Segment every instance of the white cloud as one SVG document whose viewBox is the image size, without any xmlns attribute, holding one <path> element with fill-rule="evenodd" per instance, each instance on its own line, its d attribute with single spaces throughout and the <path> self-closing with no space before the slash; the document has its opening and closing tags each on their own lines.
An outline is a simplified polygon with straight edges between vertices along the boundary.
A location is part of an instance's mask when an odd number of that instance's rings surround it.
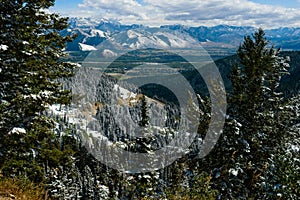
<svg viewBox="0 0 300 200">
<path fill-rule="evenodd" d="M 80 11 L 73 12 L 73 15 L 80 16 L 100 16 L 106 18 L 110 18 L 117 19 L 124 23 L 134 23 L 158 26 L 164 24 L 174 24 L 179 23 L 183 24 L 200 26 L 201 25 L 208 25 L 208 26 L 221 24 L 236 25 L 260 26 L 269 28 L 287 26 L 300 26 L 300 9 L 286 8 L 277 6 L 265 5 L 251 2 L 247 0 L 188 0 L 144 0 L 143 3 L 139 3 L 135 0 L 84 0 L 82 4 L 79 5 Z"/>
</svg>

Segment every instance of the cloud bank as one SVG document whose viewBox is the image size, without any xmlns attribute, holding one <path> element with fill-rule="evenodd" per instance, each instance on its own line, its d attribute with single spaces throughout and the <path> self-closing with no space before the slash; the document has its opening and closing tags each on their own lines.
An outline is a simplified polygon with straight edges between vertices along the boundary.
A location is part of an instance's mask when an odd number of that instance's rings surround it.
<svg viewBox="0 0 300 200">
<path fill-rule="evenodd" d="M 84 0 L 82 4 L 79 5 L 79 10 L 73 12 L 71 15 L 85 17 L 98 16 L 111 19 L 116 19 L 123 23 L 132 24 L 132 23 L 143 24 L 151 26 L 158 26 L 168 24 L 185 24 L 191 26 L 201 26 L 199 25 L 212 26 L 222 24 L 241 26 L 250 26 L 267 28 L 284 27 L 300 27 L 300 9 L 292 8 L 286 8 L 278 6 L 265 5 L 256 3 L 246 0 L 170 0 L 145 0 L 141 1 L 131 0 Z"/>
</svg>

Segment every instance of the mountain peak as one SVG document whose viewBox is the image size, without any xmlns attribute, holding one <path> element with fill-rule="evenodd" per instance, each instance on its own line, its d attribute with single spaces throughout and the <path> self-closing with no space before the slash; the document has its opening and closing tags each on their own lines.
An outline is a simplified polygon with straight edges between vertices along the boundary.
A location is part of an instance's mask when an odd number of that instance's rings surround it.
<svg viewBox="0 0 300 200">
<path fill-rule="evenodd" d="M 71 18 L 69 22 L 68 32 L 76 32 L 78 37 L 72 44 L 68 44 L 67 50 L 73 51 L 78 49 L 79 43 L 89 45 L 94 47 L 110 37 L 123 32 L 126 33 L 122 36 L 125 44 L 134 47 L 141 47 L 149 45 L 152 47 L 182 46 L 185 40 L 188 43 L 193 40 L 198 41 L 199 44 L 222 48 L 226 47 L 235 48 L 242 42 L 245 35 L 251 35 L 257 28 L 246 26 L 230 26 L 225 24 L 221 24 L 216 26 L 210 27 L 205 26 L 191 27 L 179 24 L 171 25 L 165 25 L 155 28 L 137 24 L 127 25 L 121 23 L 117 20 L 102 18 Z M 269 39 L 274 46 L 290 50 L 300 50 L 300 42 L 294 42 L 296 41 L 300 41 L 300 28 L 291 28 L 283 27 L 281 28 L 265 30 L 267 39 Z M 174 39 L 175 35 L 177 37 L 176 44 Z"/>
</svg>

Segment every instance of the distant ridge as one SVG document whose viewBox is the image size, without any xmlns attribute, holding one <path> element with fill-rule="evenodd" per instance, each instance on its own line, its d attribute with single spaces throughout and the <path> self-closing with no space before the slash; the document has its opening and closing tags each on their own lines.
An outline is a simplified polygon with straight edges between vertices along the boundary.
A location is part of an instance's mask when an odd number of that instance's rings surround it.
<svg viewBox="0 0 300 200">
<path fill-rule="evenodd" d="M 144 38 L 150 37 L 151 34 L 164 33 L 164 37 L 174 37 L 174 35 L 184 40 L 187 35 L 199 42 L 206 49 L 217 48 L 236 49 L 243 40 L 243 36 L 252 34 L 257 28 L 246 26 L 235 26 L 221 25 L 210 27 L 203 26 L 195 27 L 191 27 L 184 25 L 166 25 L 158 27 L 150 27 L 136 24 L 128 25 L 122 24 L 114 20 L 91 18 L 70 18 L 68 28 L 60 33 L 63 35 L 67 35 L 75 32 L 78 36 L 73 42 L 67 45 L 67 51 L 80 51 L 81 49 L 79 43 L 95 47 L 108 38 L 113 36 L 118 33 L 133 30 L 141 30 L 145 33 Z M 272 45 L 283 50 L 300 50 L 300 28 L 293 28 L 284 27 L 280 28 L 265 30 L 267 39 L 271 42 Z M 132 44 L 126 44 L 130 46 Z"/>
</svg>

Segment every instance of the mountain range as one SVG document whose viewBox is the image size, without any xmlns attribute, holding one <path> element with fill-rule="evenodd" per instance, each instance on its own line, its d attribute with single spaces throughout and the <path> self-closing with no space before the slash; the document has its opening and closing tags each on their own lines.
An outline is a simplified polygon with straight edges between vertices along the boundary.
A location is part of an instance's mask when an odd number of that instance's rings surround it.
<svg viewBox="0 0 300 200">
<path fill-rule="evenodd" d="M 104 41 L 114 38 L 118 35 L 116 39 L 121 45 L 134 48 L 149 47 L 161 48 L 170 47 L 185 47 L 197 43 L 206 49 L 209 53 L 221 55 L 223 54 L 230 55 L 234 53 L 236 49 L 243 40 L 243 36 L 253 34 L 257 29 L 257 28 L 246 26 L 235 26 L 221 25 L 210 27 L 203 26 L 195 27 L 191 27 L 184 25 L 166 25 L 158 27 L 151 27 L 137 24 L 125 25 L 113 20 L 90 18 L 69 18 L 69 27 L 60 33 L 63 35 L 77 34 L 77 38 L 72 42 L 68 44 L 66 50 L 69 51 L 90 51 L 95 50 L 97 46 Z M 267 38 L 271 44 L 283 50 L 300 50 L 300 28 L 292 28 L 282 27 L 280 28 L 264 30 Z"/>
</svg>

